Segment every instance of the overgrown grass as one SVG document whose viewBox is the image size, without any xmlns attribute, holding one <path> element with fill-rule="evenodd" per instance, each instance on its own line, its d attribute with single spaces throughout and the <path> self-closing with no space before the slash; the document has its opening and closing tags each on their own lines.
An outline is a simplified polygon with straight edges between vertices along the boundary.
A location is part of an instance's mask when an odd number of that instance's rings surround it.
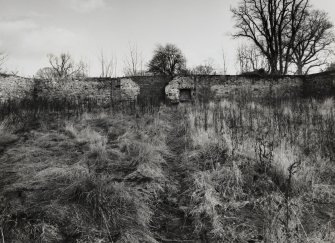
<svg viewBox="0 0 335 243">
<path fill-rule="evenodd" d="M 244 103 L 226 100 L 207 104 L 199 104 L 184 108 L 189 123 L 188 132 L 192 146 L 185 154 L 185 165 L 196 168 L 191 174 L 190 197 L 190 214 L 194 217 L 195 231 L 204 242 L 244 242 L 251 239 L 268 242 L 331 242 L 335 240 L 334 235 L 334 182 L 335 128 L 335 108 L 333 98 L 322 101 L 310 100 L 282 101 L 270 105 L 258 102 Z M 316 224 L 327 226 L 328 232 L 321 237 Z"/>
<path fill-rule="evenodd" d="M 298 100 L 269 102 L 253 101 L 231 101 L 225 100 L 203 104 L 187 104 L 145 112 L 135 107 L 131 113 L 112 110 L 95 113 L 85 113 L 75 117 L 50 118 L 27 132 L 21 133 L 10 125 L 11 117 L 0 126 L 0 142 L 4 144 L 0 157 L 0 239 L 4 242 L 174 242 L 182 241 L 197 242 L 334 242 L 335 171 L 335 108 L 333 98 L 323 100 Z"/>
<path fill-rule="evenodd" d="M 106 114 L 98 116 L 83 115 L 82 120 L 64 123 L 64 129 L 57 131 L 39 129 L 38 131 L 32 131 L 27 141 L 23 141 L 8 149 L 1 158 L 1 170 L 6 172 L 0 182 L 1 195 L 0 226 L 4 242 L 139 242 L 156 242 L 151 231 L 151 219 L 155 209 L 155 201 L 162 189 L 163 185 L 166 181 L 166 177 L 162 168 L 165 162 L 163 155 L 169 153 L 165 145 L 164 136 L 166 127 L 162 125 L 159 116 L 145 116 L 135 120 L 129 116 L 120 114 L 111 116 Z"/>
</svg>

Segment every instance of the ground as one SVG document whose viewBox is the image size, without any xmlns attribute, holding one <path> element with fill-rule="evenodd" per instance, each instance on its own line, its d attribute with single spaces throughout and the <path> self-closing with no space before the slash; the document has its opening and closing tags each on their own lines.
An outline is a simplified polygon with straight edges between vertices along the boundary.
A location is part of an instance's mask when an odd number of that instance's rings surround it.
<svg viewBox="0 0 335 243">
<path fill-rule="evenodd" d="M 335 131 L 334 104 L 332 98 L 323 101 L 307 100 L 278 102 L 276 106 L 258 102 L 224 101 L 206 104 L 187 104 L 169 107 L 163 106 L 144 112 L 135 109 L 130 113 L 106 109 L 74 116 L 54 116 L 50 114 L 39 118 L 29 116 L 23 121 L 13 123 L 14 118 L 8 117 L 2 122 L 0 144 L 0 239 L 4 242 L 319 242 L 333 242 L 335 235 L 334 227 L 335 181 L 334 153 L 335 147 L 333 136 Z"/>
</svg>

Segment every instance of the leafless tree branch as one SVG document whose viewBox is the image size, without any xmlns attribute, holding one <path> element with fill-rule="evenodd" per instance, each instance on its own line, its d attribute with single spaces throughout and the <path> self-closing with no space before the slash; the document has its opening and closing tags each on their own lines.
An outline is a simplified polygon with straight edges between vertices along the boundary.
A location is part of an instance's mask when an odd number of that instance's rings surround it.
<svg viewBox="0 0 335 243">
<path fill-rule="evenodd" d="M 99 58 L 99 60 L 101 68 L 101 72 L 100 77 L 112 77 L 116 76 L 117 60 L 114 55 L 109 58 L 109 59 L 105 57 L 103 51 L 101 51 Z"/>
<path fill-rule="evenodd" d="M 51 67 L 50 67 L 52 71 L 51 71 L 53 78 L 61 80 L 64 80 L 74 78 L 81 78 L 85 76 L 86 76 L 86 65 L 81 61 L 78 63 L 76 65 L 70 54 L 66 53 L 63 53 L 59 55 L 61 56 L 56 56 L 52 54 L 48 54 L 49 63 Z"/>
<path fill-rule="evenodd" d="M 127 76 L 140 76 L 144 75 L 143 64 L 144 63 L 142 53 L 139 52 L 136 44 L 133 44 L 129 43 L 129 50 L 128 54 L 125 59 L 124 62 L 125 67 L 124 68 L 124 75 Z"/>
<path fill-rule="evenodd" d="M 232 9 L 233 16 L 235 20 L 235 26 L 237 31 L 233 36 L 237 38 L 242 37 L 252 41 L 259 50 L 266 58 L 272 74 L 286 74 L 291 63 L 294 51 L 298 33 L 306 18 L 306 13 L 309 8 L 309 0 L 241 0 L 237 8 Z"/>
</svg>

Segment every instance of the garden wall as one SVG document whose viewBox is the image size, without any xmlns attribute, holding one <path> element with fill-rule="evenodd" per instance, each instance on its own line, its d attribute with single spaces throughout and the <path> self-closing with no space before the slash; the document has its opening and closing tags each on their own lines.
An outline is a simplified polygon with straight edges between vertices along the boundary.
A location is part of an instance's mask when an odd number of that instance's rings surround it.
<svg viewBox="0 0 335 243">
<path fill-rule="evenodd" d="M 330 71 L 332 72 L 326 72 L 315 74 L 309 75 L 304 77 L 303 88 L 303 92 L 304 96 L 311 96 L 316 97 L 331 96 L 335 95 L 335 71 Z"/>
<path fill-rule="evenodd" d="M 0 74 L 0 101 L 2 101 L 10 99 L 19 99 L 23 97 L 24 97 L 31 92 L 33 85 L 33 81 L 30 79 L 17 76 L 2 74 Z"/>
<path fill-rule="evenodd" d="M 250 98 L 288 98 L 301 96 L 303 91 L 303 77 L 295 76 L 262 77 L 251 75 L 229 76 L 231 75 L 215 75 L 209 76 L 204 76 L 178 77 L 172 80 L 166 88 L 166 96 L 168 100 L 174 103 L 179 101 L 179 94 L 188 92 L 190 96 L 200 100 L 206 100 L 241 97 Z"/>
<path fill-rule="evenodd" d="M 36 80 L 14 76 L 0 74 L 0 100 L 10 99 L 23 97 L 33 90 L 39 95 L 44 96 L 72 98 L 76 98 L 81 99 L 86 98 L 98 99 L 104 104 L 110 103 L 111 101 L 136 98 L 142 99 L 149 99 L 155 102 L 160 102 L 165 100 L 170 95 L 166 95 L 165 87 L 172 87 L 177 90 L 179 85 L 185 95 L 185 87 L 192 89 L 191 93 L 192 98 L 205 99 L 213 99 L 230 98 L 238 96 L 254 97 L 258 98 L 277 97 L 285 98 L 309 96 L 327 96 L 335 94 L 335 72 L 326 72 L 305 76 L 275 76 L 237 75 L 203 75 L 184 77 L 179 77 L 174 81 L 162 76 L 142 76 L 123 78 L 87 78 L 83 80 L 71 80 L 60 85 L 51 82 L 46 86 L 40 85 L 44 83 L 40 79 L 36 89 Z M 188 83 L 183 86 L 183 80 Z"/>
<path fill-rule="evenodd" d="M 296 76 L 261 77 L 249 75 L 250 76 L 234 76 L 227 75 L 223 76 L 194 76 L 196 93 L 199 98 L 204 99 L 208 96 L 215 99 L 226 98 L 233 98 L 237 96 L 251 96 L 255 98 L 279 97 L 283 98 L 287 98 L 301 96 L 302 92 L 303 78 Z"/>
<path fill-rule="evenodd" d="M 170 79 L 168 77 L 162 76 L 138 76 L 136 77 L 131 77 L 131 79 L 139 85 L 140 89 L 140 93 L 138 97 L 141 99 L 151 99 L 159 101 L 164 101 L 165 99 L 165 86 L 169 83 Z"/>
<path fill-rule="evenodd" d="M 105 80 L 96 80 L 78 80 L 68 81 L 52 82 L 54 81 L 46 82 L 43 80 L 34 80 L 34 91 L 36 97 L 47 98 L 51 100 L 62 99 L 67 99 L 72 101 L 89 100 L 95 100 L 98 104 L 104 105 L 110 103 L 111 97 L 111 90 L 109 81 Z"/>
</svg>

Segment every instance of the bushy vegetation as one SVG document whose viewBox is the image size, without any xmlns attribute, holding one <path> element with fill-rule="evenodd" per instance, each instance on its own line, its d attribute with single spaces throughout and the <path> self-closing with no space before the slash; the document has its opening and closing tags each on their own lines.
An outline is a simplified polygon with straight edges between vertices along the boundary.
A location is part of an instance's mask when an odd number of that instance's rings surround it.
<svg viewBox="0 0 335 243">
<path fill-rule="evenodd" d="M 40 119 L 38 126 L 21 128 L 9 116 L 0 127 L 0 239 L 4 242 L 207 242 L 334 242 L 335 169 L 334 165 L 335 145 L 335 105 L 332 97 L 325 100 L 312 100 L 266 101 L 222 101 L 203 104 L 189 104 L 172 107 L 163 106 L 150 113 L 137 109 L 131 109 L 132 114 L 121 113 L 114 109 L 55 119 Z"/>
</svg>

